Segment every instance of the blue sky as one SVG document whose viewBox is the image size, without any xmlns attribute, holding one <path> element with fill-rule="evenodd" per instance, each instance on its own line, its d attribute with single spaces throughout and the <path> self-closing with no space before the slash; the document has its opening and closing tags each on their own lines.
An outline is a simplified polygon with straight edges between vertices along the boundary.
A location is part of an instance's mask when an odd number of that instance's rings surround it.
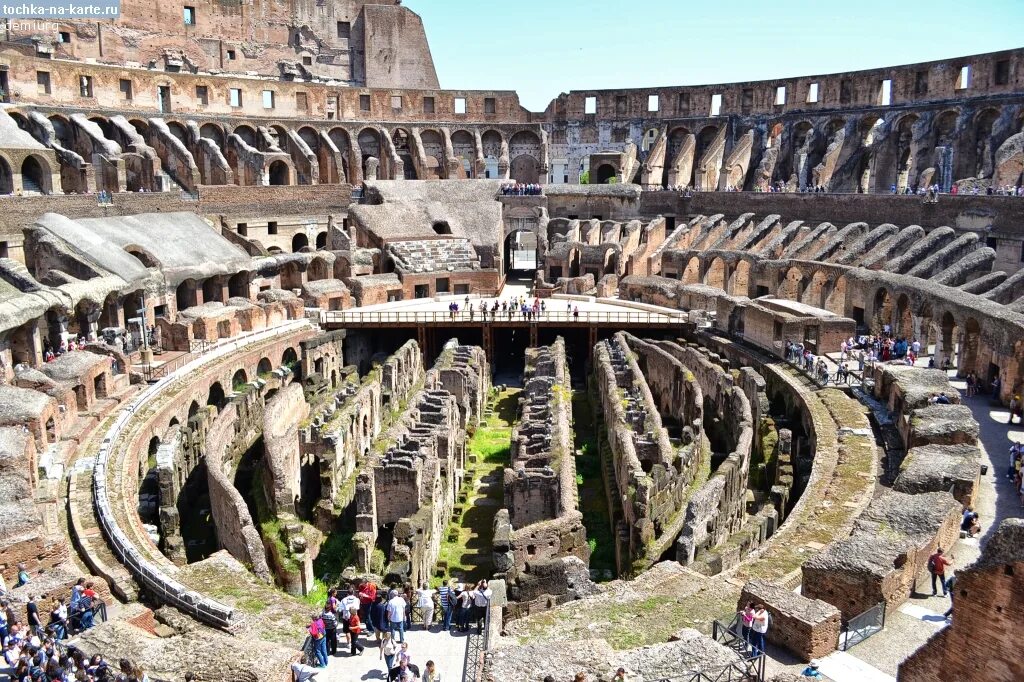
<svg viewBox="0 0 1024 682">
<path fill-rule="evenodd" d="M 912 63 L 1024 46 L 1024 0 L 991 0 L 975 5 L 961 1 L 858 0 L 839 3 L 826 0 L 713 0 L 707 3 L 690 0 L 405 0 L 403 4 L 423 17 L 439 79 L 443 88 L 517 90 L 525 107 L 540 112 L 558 93 L 576 89 L 719 83 L 818 74 Z"/>
</svg>

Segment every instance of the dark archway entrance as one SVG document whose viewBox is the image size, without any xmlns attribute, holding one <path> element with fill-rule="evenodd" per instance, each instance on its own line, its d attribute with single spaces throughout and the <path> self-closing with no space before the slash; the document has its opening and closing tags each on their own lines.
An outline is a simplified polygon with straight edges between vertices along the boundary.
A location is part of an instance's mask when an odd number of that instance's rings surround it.
<svg viewBox="0 0 1024 682">
<path fill-rule="evenodd" d="M 294 235 L 292 239 L 292 252 L 298 252 L 309 245 L 308 238 L 305 233 L 299 232 Z"/>
<path fill-rule="evenodd" d="M 538 268 L 538 246 L 536 233 L 528 230 L 516 230 L 507 235 L 504 242 L 504 270 L 506 274 L 514 271 L 533 274 Z"/>
<path fill-rule="evenodd" d="M 275 161 L 270 165 L 269 172 L 269 185 L 290 185 L 290 174 L 288 166 L 284 161 Z"/>
<path fill-rule="evenodd" d="M 596 170 L 596 184 L 608 184 L 612 178 L 617 178 L 617 170 L 610 164 L 601 164 Z"/>
</svg>

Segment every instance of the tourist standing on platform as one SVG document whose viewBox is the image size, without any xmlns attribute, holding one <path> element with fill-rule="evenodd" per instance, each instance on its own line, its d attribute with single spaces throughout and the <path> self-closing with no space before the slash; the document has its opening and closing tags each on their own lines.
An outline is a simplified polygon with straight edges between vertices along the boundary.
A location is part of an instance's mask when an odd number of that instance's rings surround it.
<svg viewBox="0 0 1024 682">
<path fill-rule="evenodd" d="M 368 634 L 373 634 L 377 626 L 370 616 L 370 610 L 376 599 L 377 593 L 377 587 L 375 583 L 369 580 L 362 580 L 359 585 L 358 597 L 360 604 L 359 612 L 361 621 L 367 626 L 366 630 Z"/>
<path fill-rule="evenodd" d="M 388 627 L 387 606 L 384 592 L 378 592 L 374 601 L 369 610 L 369 619 L 378 642 L 382 641 L 382 633 L 389 633 Z"/>
<path fill-rule="evenodd" d="M 952 565 L 952 562 L 945 556 L 943 548 L 939 547 L 934 554 L 929 557 L 927 566 L 931 576 L 932 597 L 937 595 L 936 583 L 937 579 L 943 590 L 943 597 L 948 596 L 948 590 L 945 577 L 946 569 Z"/>
<path fill-rule="evenodd" d="M 351 645 L 351 656 L 361 655 L 364 650 L 364 646 L 359 642 L 359 638 L 362 626 L 359 616 L 358 609 L 349 612 L 350 616 L 349 621 L 349 629 Z"/>
<path fill-rule="evenodd" d="M 420 590 L 417 591 L 417 605 L 420 610 L 423 622 L 424 630 L 429 631 L 433 622 L 434 608 L 433 596 L 436 591 L 429 588 L 428 583 L 424 582 Z"/>
<path fill-rule="evenodd" d="M 400 649 L 398 645 L 389 632 L 384 632 L 380 650 L 379 658 L 385 660 L 386 668 L 388 674 L 395 666 L 397 655 Z"/>
<path fill-rule="evenodd" d="M 307 631 L 312 641 L 313 647 L 313 651 L 316 662 L 316 667 L 326 667 L 328 664 L 325 629 L 324 624 L 318 613 L 313 613 Z"/>
<path fill-rule="evenodd" d="M 322 620 L 325 628 L 326 645 L 328 656 L 337 656 L 337 646 L 338 642 L 337 635 L 337 617 L 334 605 L 329 599 L 325 606 L 321 615 Z"/>
<path fill-rule="evenodd" d="M 438 594 L 443 620 L 443 630 L 447 631 L 451 628 L 452 608 L 452 590 L 449 584 L 442 584 L 438 590 Z"/>
<path fill-rule="evenodd" d="M 394 596 L 387 602 L 387 612 L 388 626 L 393 638 L 397 638 L 398 642 L 404 642 L 405 623 L 407 603 L 403 596 L 394 590 Z"/>
<path fill-rule="evenodd" d="M 755 654 L 760 653 L 765 653 L 766 649 L 766 634 L 768 630 L 770 621 L 770 617 L 763 604 L 756 604 L 754 611 L 754 615 L 752 625 L 752 644 Z"/>
</svg>

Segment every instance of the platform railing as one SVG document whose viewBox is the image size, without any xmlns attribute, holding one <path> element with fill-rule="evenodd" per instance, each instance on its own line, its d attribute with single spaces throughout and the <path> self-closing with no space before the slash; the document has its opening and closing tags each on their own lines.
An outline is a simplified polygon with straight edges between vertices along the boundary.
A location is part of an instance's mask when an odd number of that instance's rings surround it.
<svg viewBox="0 0 1024 682">
<path fill-rule="evenodd" d="M 461 308 L 458 312 L 440 311 L 361 311 L 357 309 L 342 311 L 325 311 L 321 317 L 322 324 L 448 324 L 452 323 L 499 324 L 507 323 L 585 325 L 602 324 L 652 325 L 683 324 L 687 319 L 685 312 L 675 313 L 665 313 L 645 311 L 582 311 L 552 310 L 550 305 L 546 311 L 525 316 L 520 310 L 509 311 L 484 312 L 477 310 L 471 312 Z"/>
</svg>

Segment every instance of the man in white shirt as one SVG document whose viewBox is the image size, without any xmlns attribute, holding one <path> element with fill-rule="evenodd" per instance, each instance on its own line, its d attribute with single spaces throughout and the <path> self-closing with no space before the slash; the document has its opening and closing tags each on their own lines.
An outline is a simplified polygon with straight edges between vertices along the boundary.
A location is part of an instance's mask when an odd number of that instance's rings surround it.
<svg viewBox="0 0 1024 682">
<path fill-rule="evenodd" d="M 404 642 L 405 618 L 407 606 L 407 602 L 400 593 L 396 593 L 388 602 L 386 607 L 389 629 L 393 637 L 399 642 Z"/>
<path fill-rule="evenodd" d="M 489 587 L 486 580 L 481 580 L 477 585 L 473 593 L 474 617 L 479 631 L 482 632 L 483 622 L 485 618 L 487 609 L 492 595 L 492 591 Z"/>
</svg>

